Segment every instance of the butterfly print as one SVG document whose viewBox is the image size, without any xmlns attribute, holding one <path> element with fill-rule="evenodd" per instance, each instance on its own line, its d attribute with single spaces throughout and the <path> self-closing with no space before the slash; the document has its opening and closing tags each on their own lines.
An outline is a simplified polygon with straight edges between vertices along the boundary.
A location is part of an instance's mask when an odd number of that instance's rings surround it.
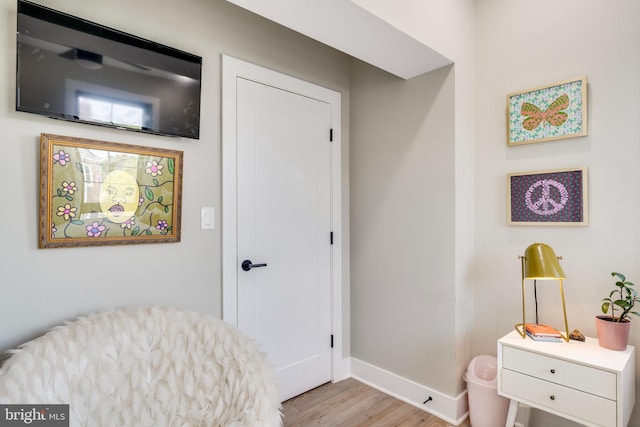
<svg viewBox="0 0 640 427">
<path fill-rule="evenodd" d="M 563 94 L 551 103 L 547 109 L 543 111 L 537 106 L 531 103 L 525 102 L 522 105 L 521 110 L 521 114 L 528 117 L 522 121 L 522 127 L 527 130 L 531 131 L 538 127 L 543 121 L 547 121 L 549 124 L 557 127 L 565 123 L 568 118 L 568 114 L 560 110 L 568 108 L 570 102 L 568 94 Z"/>
</svg>

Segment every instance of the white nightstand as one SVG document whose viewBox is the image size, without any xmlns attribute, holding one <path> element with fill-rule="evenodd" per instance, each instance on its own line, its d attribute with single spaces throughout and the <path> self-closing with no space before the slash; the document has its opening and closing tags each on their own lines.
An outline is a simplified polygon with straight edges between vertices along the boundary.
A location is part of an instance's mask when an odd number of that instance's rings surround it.
<svg viewBox="0 0 640 427">
<path fill-rule="evenodd" d="M 498 394 L 511 399 L 506 427 L 513 427 L 520 403 L 578 422 L 587 426 L 626 427 L 635 403 L 635 376 L 634 347 L 630 346 L 624 351 L 614 351 L 599 347 L 597 339 L 587 338 L 586 342 L 539 342 L 529 338 L 523 339 L 515 330 L 498 340 L 497 356 L 498 362 Z"/>
</svg>

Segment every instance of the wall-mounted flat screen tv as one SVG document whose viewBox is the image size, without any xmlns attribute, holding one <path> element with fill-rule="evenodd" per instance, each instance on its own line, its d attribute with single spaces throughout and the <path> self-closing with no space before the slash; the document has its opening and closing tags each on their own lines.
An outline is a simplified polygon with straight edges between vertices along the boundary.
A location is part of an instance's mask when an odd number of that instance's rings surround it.
<svg viewBox="0 0 640 427">
<path fill-rule="evenodd" d="M 17 18 L 17 65 L 16 110 L 48 116 L 54 118 L 150 133 L 199 139 L 202 57 L 144 39 L 26 1 L 19 0 Z"/>
</svg>

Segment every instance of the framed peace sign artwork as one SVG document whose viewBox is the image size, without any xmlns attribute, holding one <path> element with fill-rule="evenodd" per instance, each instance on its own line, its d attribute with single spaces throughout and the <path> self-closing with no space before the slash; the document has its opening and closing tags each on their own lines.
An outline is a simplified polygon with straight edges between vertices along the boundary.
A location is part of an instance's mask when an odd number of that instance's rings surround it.
<svg viewBox="0 0 640 427">
<path fill-rule="evenodd" d="M 49 248 L 149 243 L 180 242 L 182 176 L 183 152 L 179 151 L 131 145 L 48 134 L 41 134 L 40 142 L 41 166 L 39 248 Z"/>
<path fill-rule="evenodd" d="M 580 168 L 518 173 L 510 173 L 507 180 L 508 188 L 507 216 L 509 225 L 571 225 L 588 226 L 587 167 Z"/>
<path fill-rule="evenodd" d="M 507 95 L 507 145 L 512 146 L 587 135 L 587 79 L 585 75 L 573 79 Z"/>
</svg>

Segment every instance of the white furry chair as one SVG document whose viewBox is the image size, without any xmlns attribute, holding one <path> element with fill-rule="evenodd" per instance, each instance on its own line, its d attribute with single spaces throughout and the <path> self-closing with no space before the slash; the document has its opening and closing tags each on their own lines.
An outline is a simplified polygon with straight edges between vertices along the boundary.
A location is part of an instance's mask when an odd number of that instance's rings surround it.
<svg viewBox="0 0 640 427">
<path fill-rule="evenodd" d="M 245 335 L 219 319 L 183 310 L 164 308 L 130 308 L 96 313 L 55 328 L 44 335 L 23 345 L 8 358 L 0 369 L 0 403 L 47 404 L 70 404 L 70 426 L 104 427 L 121 426 L 196 426 L 273 427 L 281 425 L 280 405 L 273 372 L 265 357 Z"/>
</svg>

